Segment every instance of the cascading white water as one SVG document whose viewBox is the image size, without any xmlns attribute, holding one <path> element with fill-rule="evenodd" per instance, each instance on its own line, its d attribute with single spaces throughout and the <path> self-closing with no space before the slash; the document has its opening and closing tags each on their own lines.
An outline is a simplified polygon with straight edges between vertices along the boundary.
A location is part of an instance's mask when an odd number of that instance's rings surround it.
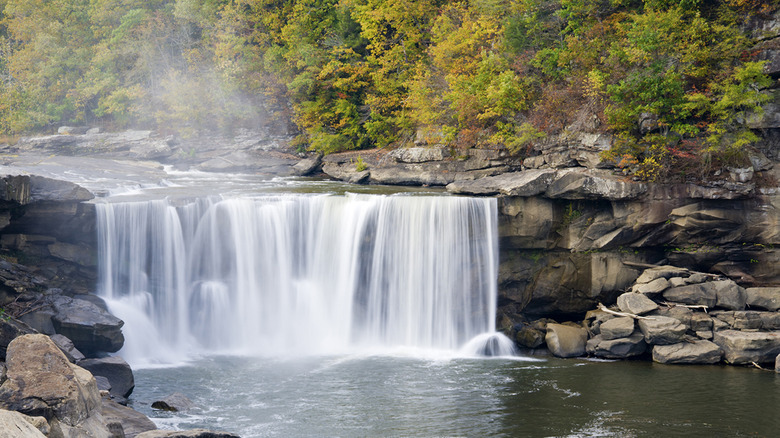
<svg viewBox="0 0 780 438">
<path fill-rule="evenodd" d="M 271 355 L 340 353 L 362 348 L 412 347 L 426 349 L 457 350 L 478 334 L 494 331 L 497 269 L 497 216 L 495 199 L 436 196 L 391 196 L 345 195 L 280 195 L 224 199 L 204 199 L 179 205 L 163 200 L 136 202 L 105 202 L 97 204 L 100 250 L 100 291 L 118 315 L 125 320 L 126 347 L 122 352 L 131 363 L 167 362 L 199 350 Z"/>
</svg>

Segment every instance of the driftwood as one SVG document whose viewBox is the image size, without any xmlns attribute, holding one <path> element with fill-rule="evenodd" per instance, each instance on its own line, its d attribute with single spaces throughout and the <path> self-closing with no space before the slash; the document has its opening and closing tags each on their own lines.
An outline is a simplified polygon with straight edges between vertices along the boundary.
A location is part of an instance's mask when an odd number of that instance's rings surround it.
<svg viewBox="0 0 780 438">
<path fill-rule="evenodd" d="M 598 309 L 610 314 L 623 317 L 630 317 L 634 319 L 647 319 L 652 320 L 657 318 L 650 317 L 646 317 L 630 313 L 624 312 L 620 312 L 614 311 L 609 309 L 601 303 L 598 304 Z"/>
<path fill-rule="evenodd" d="M 682 307 L 692 309 L 702 309 L 705 313 L 709 313 L 706 311 L 708 310 L 708 306 L 704 305 L 689 305 L 678 303 L 669 302 L 664 301 L 664 302 L 660 303 L 668 307 Z"/>
</svg>

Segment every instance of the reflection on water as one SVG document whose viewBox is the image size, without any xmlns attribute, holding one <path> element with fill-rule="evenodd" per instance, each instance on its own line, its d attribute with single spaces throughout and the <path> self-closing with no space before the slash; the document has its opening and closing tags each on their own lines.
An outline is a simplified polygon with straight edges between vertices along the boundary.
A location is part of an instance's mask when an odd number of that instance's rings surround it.
<svg viewBox="0 0 780 438">
<path fill-rule="evenodd" d="M 593 362 L 585 360 L 561 360 L 552 358 L 539 362 L 498 359 L 464 359 L 426 360 L 404 357 L 355 357 L 299 358 L 295 359 L 207 358 L 185 367 L 137 371 L 133 407 L 151 416 L 161 428 L 188 428 L 201 427 L 231 431 L 245 437 L 286 436 L 439 436 L 584 437 L 603 436 L 626 437 L 663 436 L 776 436 L 780 421 L 780 376 L 759 370 L 716 366 L 672 366 L 641 362 Z M 156 397 L 164 397 L 177 390 L 192 398 L 200 408 L 185 414 L 154 412 L 148 407 Z"/>
</svg>

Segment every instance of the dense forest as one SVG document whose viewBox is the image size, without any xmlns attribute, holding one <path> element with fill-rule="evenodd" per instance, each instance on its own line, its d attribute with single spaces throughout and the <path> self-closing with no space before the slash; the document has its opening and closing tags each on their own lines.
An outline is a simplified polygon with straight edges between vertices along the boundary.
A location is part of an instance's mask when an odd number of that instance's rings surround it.
<svg viewBox="0 0 780 438">
<path fill-rule="evenodd" d="M 80 124 L 115 129 L 142 127 L 188 136 L 204 130 L 226 132 L 264 124 L 289 125 L 295 130 L 297 147 L 329 153 L 343 150 L 404 145 L 414 141 L 462 147 L 506 148 L 520 155 L 534 141 L 572 129 L 612 133 L 616 139 L 612 152 L 617 161 L 632 162 L 641 178 L 654 179 L 667 165 L 740 162 L 746 146 L 758 139 L 745 123 L 770 98 L 760 90 L 774 85 L 751 50 L 758 38 L 746 30 L 747 21 L 776 12 L 780 0 L 478 0 L 453 2 L 442 0 L 0 0 L 0 135 L 45 132 L 61 124 Z"/>
</svg>

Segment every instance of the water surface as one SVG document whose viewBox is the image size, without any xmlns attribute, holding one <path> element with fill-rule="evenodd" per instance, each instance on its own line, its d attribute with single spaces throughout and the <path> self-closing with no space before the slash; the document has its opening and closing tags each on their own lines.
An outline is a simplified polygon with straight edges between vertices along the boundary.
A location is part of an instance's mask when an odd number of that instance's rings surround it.
<svg viewBox="0 0 780 438">
<path fill-rule="evenodd" d="M 148 415 L 162 428 L 188 428 L 201 427 L 230 431 L 245 437 L 383 436 L 632 437 L 680 436 L 777 436 L 780 425 L 780 376 L 768 371 L 723 366 L 675 366 L 641 362 L 612 362 L 549 358 L 536 362 L 505 359 L 426 359 L 398 356 L 358 356 L 283 358 L 216 357 L 204 358 L 183 367 L 137 370 L 132 406 Z M 178 390 L 191 398 L 200 407 L 186 414 L 172 414 L 149 409 L 152 401 Z"/>
</svg>

